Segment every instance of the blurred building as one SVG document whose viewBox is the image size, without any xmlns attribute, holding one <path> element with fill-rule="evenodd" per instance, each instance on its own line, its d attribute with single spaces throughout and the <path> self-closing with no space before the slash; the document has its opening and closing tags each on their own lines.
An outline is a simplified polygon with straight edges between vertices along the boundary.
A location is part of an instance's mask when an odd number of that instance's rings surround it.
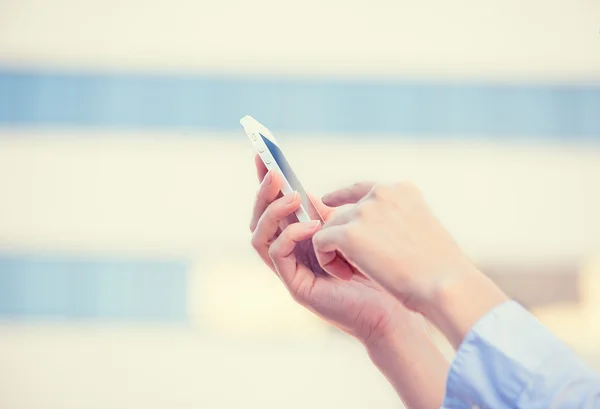
<svg viewBox="0 0 600 409">
<path fill-rule="evenodd" d="M 398 407 L 397 397 L 358 346 L 295 305 L 250 249 L 247 225 L 256 186 L 251 148 L 237 122 L 242 115 L 251 114 L 276 133 L 305 187 L 317 194 L 359 179 L 411 180 L 420 186 L 437 214 L 478 265 L 593 364 L 600 368 L 599 282 L 600 272 L 600 65 L 597 2 L 521 1 L 330 2 L 141 1 L 8 0 L 0 8 L 0 408 L 129 408 L 338 407 Z"/>
</svg>

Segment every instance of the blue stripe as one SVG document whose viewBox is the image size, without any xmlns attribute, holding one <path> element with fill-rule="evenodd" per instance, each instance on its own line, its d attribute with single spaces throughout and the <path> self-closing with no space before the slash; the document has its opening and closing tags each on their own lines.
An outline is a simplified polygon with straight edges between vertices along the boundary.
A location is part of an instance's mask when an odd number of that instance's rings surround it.
<svg viewBox="0 0 600 409">
<path fill-rule="evenodd" d="M 358 133 L 399 135 L 473 136 L 536 137 L 567 139 L 596 139 L 600 137 L 600 86 L 522 85 L 499 85 L 480 83 L 436 83 L 264 78 L 228 78 L 212 76 L 178 76 L 135 74 L 84 73 L 0 69 L 0 124 L 12 126 L 70 126 L 133 129 L 146 129 L 239 131 L 239 118 L 246 114 L 252 115 L 274 130 L 313 133 Z"/>
<path fill-rule="evenodd" d="M 48 320 L 85 320 L 151 322 L 186 322 L 188 317 L 187 306 L 187 264 L 179 261 L 80 259 L 53 257 L 37 257 L 0 255 L 0 317 L 15 319 Z"/>
</svg>

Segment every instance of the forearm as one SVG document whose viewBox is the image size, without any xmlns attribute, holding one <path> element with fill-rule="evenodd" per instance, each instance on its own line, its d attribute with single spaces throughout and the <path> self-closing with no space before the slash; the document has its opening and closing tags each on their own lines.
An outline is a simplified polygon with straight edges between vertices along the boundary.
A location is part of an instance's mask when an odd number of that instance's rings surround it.
<svg viewBox="0 0 600 409">
<path fill-rule="evenodd" d="M 455 349 L 459 347 L 461 343 L 473 326 L 487 313 L 497 306 L 508 300 L 508 296 L 494 283 L 485 275 L 473 267 L 465 267 L 464 271 L 460 274 L 439 282 L 425 299 L 421 300 L 415 309 L 422 314 L 442 332 Z"/>
<path fill-rule="evenodd" d="M 425 332 L 422 330 L 393 334 L 374 345 L 367 346 L 367 350 L 372 361 L 392 385 L 408 409 L 440 409 L 444 398 L 446 381 L 449 365 L 447 361 Z"/>
</svg>

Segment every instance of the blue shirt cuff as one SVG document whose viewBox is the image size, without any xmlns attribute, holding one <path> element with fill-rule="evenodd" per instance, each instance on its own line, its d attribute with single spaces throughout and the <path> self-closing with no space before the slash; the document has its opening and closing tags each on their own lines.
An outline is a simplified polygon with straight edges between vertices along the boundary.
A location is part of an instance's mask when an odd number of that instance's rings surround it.
<svg viewBox="0 0 600 409">
<path fill-rule="evenodd" d="M 461 344 L 451 366 L 448 377 L 446 395 L 443 408 L 504 408 L 517 407 L 519 399 L 525 394 L 530 385 L 539 384 L 539 379 L 535 376 L 549 361 L 558 359 L 565 361 L 564 356 L 575 355 L 530 313 L 515 301 L 508 301 L 498 306 L 489 312 L 476 323 Z M 565 362 L 570 362 L 570 356 Z"/>
</svg>

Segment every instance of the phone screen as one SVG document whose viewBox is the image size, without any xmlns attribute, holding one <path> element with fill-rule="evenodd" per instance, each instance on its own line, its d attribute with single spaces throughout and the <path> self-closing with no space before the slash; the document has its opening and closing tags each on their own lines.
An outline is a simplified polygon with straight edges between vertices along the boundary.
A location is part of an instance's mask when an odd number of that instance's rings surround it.
<svg viewBox="0 0 600 409">
<path fill-rule="evenodd" d="M 312 219 L 323 221 L 294 172 L 289 164 L 280 148 L 272 141 L 261 133 L 259 134 L 285 177 L 294 191 L 297 191 L 301 197 L 302 206 Z"/>
</svg>

